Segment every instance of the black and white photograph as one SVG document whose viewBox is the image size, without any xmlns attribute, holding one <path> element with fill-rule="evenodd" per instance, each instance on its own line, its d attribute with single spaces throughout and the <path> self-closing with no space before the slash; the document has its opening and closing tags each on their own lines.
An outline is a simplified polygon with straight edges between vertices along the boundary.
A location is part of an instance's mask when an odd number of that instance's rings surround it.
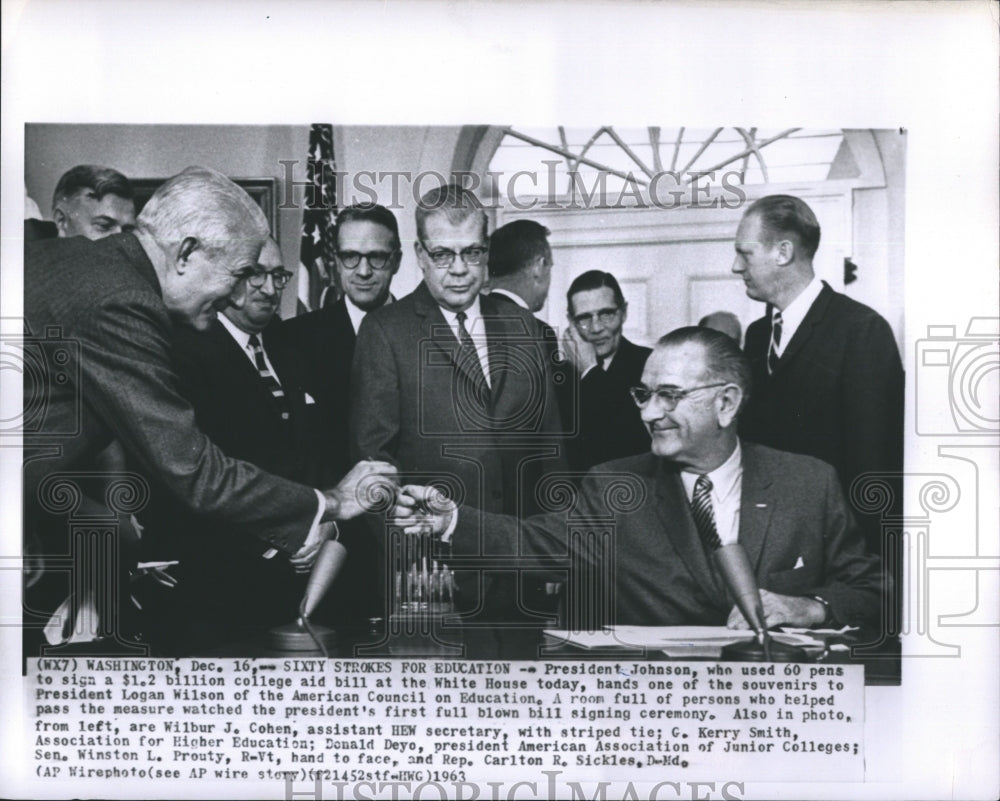
<svg viewBox="0 0 1000 801">
<path fill-rule="evenodd" d="M 12 797 L 538 798 L 991 797 L 996 789 L 998 569 L 996 502 L 1000 383 L 996 94 L 960 77 L 998 54 L 987 4 L 583 4 L 248 5 L 204 4 L 192 17 L 111 3 L 5 3 L 4 101 L 1 445 L 5 518 L 3 738 Z M 74 89 L 58 86 L 65 64 L 44 62 L 84 32 L 120 46 L 82 57 Z M 933 70 L 901 31 L 955 60 Z M 904 63 L 921 72 L 920 90 L 899 74 Z"/>
</svg>

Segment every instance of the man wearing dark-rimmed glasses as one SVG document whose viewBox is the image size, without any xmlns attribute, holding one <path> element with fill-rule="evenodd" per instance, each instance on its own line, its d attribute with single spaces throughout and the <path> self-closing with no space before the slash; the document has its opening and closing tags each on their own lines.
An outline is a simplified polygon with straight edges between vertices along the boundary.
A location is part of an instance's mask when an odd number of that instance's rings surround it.
<svg viewBox="0 0 1000 801">
<path fill-rule="evenodd" d="M 730 337 L 713 330 L 688 326 L 660 338 L 632 395 L 652 438 L 648 452 L 594 468 L 564 510 L 521 520 L 448 504 L 422 487 L 403 487 L 394 522 L 406 531 L 429 530 L 449 540 L 456 555 L 484 548 L 499 550 L 519 544 L 522 557 L 539 560 L 557 573 L 569 567 L 570 596 L 584 600 L 575 620 L 582 630 L 609 625 L 710 625 L 743 628 L 747 625 L 713 564 L 713 552 L 722 545 L 742 544 L 759 584 L 767 626 L 838 627 L 845 625 L 878 625 L 885 588 L 877 558 L 868 554 L 833 468 L 817 459 L 739 441 L 736 421 L 750 393 L 750 364 Z M 596 525 L 598 537 L 587 538 Z"/>
<path fill-rule="evenodd" d="M 281 252 L 273 239 L 267 239 L 255 266 L 243 269 L 233 297 L 236 302 L 224 309 L 205 331 L 178 328 L 171 353 L 181 394 L 191 403 L 198 426 L 228 456 L 248 461 L 277 475 L 308 484 L 321 485 L 326 477 L 324 462 L 327 457 L 319 445 L 310 413 L 311 399 L 302 389 L 301 363 L 274 334 L 282 293 L 293 274 L 283 267 Z M 162 654 L 183 655 L 230 640 L 243 640 L 295 617 L 306 579 L 291 561 L 267 544 L 182 506 L 159 485 L 153 484 L 150 506 L 139 517 L 145 528 L 142 543 L 144 560 L 180 562 L 170 570 L 178 585 L 168 591 L 150 593 L 143 604 L 148 638 Z"/>
<path fill-rule="evenodd" d="M 417 207 L 415 252 L 423 280 L 411 294 L 368 315 L 360 328 L 352 374 L 351 435 L 354 453 L 382 454 L 409 474 L 445 487 L 450 495 L 488 510 L 510 514 L 537 509 L 535 487 L 539 474 L 566 468 L 559 455 L 560 421 L 551 364 L 531 312 L 480 293 L 487 275 L 489 243 L 487 216 L 479 199 L 462 187 L 448 184 L 424 194 Z M 464 613 L 477 610 L 475 620 L 466 620 L 464 639 L 471 655 L 497 656 L 496 623 L 518 624 L 528 606 L 516 585 L 517 571 L 459 570 L 457 604 Z"/>
<path fill-rule="evenodd" d="M 358 329 L 366 315 L 393 301 L 390 284 L 401 266 L 401 246 L 397 221 L 392 211 L 381 205 L 368 203 L 349 206 L 338 213 L 335 235 L 337 246 L 335 262 L 338 283 L 343 293 L 341 297 L 317 310 L 285 320 L 281 327 L 281 334 L 304 359 L 306 367 L 305 386 L 319 404 L 324 420 L 324 430 L 335 478 L 350 468 L 348 425 L 351 371 Z"/>
<path fill-rule="evenodd" d="M 627 317 L 627 304 L 619 284 L 612 274 L 597 269 L 580 274 L 571 284 L 567 293 L 567 310 L 568 322 L 563 339 L 564 350 L 579 374 L 580 418 L 579 432 L 570 451 L 575 468 L 583 470 L 613 459 L 645 452 L 649 447 L 649 436 L 628 393 L 628 389 L 638 383 L 650 349 L 633 343 L 623 336 L 622 330 Z"/>
</svg>

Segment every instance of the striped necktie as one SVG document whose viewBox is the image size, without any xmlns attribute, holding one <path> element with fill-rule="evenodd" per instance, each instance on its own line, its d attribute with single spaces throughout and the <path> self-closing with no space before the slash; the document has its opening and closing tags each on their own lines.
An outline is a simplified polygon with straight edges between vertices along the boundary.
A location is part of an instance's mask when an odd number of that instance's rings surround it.
<svg viewBox="0 0 1000 801">
<path fill-rule="evenodd" d="M 265 386 L 276 401 L 282 420 L 288 421 L 290 416 L 287 399 L 281 385 L 268 367 L 264 357 L 264 352 L 260 339 L 256 334 L 252 334 L 249 339 L 253 357 L 260 377 Z"/>
<path fill-rule="evenodd" d="M 706 475 L 700 475 L 695 483 L 691 504 L 692 513 L 701 541 L 708 556 L 722 545 L 718 535 L 715 523 L 711 497 L 712 484 Z"/>
<path fill-rule="evenodd" d="M 772 322 L 771 337 L 767 359 L 767 364 L 768 374 L 773 374 L 780 359 L 776 349 L 780 346 L 782 333 L 782 318 L 780 310 L 775 310 Z"/>
<path fill-rule="evenodd" d="M 465 325 L 468 316 L 463 310 L 455 315 L 458 325 L 459 350 L 458 359 L 460 368 L 463 364 L 471 375 L 472 380 L 471 389 L 474 397 L 485 405 L 489 396 L 489 386 L 482 368 L 477 349 Z"/>
</svg>

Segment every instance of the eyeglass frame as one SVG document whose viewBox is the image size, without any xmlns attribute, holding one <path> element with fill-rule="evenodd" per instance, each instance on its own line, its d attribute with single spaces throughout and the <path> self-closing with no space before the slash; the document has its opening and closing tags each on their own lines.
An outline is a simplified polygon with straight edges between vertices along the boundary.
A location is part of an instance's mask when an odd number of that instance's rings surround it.
<svg viewBox="0 0 1000 801">
<path fill-rule="evenodd" d="M 375 272 L 381 272 L 391 270 L 390 263 L 393 257 L 400 253 L 400 249 L 397 248 L 390 251 L 371 251 L 367 252 L 349 251 L 336 251 L 335 255 L 339 262 L 345 270 L 353 271 L 359 268 L 362 258 L 367 262 L 371 270 Z M 377 266 L 372 259 L 373 255 L 375 257 L 384 257 L 384 261 Z M 355 256 L 357 259 L 353 266 L 349 264 L 349 260 L 353 260 Z"/>
<path fill-rule="evenodd" d="M 675 410 L 680 402 L 694 392 L 705 389 L 732 385 L 733 382 L 717 382 L 709 384 L 697 386 L 684 389 L 673 389 L 667 388 L 649 389 L 645 387 L 630 387 L 628 391 L 637 407 L 645 408 L 655 396 L 668 412 Z M 641 402 L 635 393 L 649 393 L 648 397 Z"/>
<path fill-rule="evenodd" d="M 283 268 L 277 268 L 273 270 L 261 270 L 249 269 L 239 276 L 240 279 L 246 281 L 247 285 L 255 289 L 262 289 L 270 277 L 273 286 L 276 291 L 281 291 L 288 285 L 294 274 Z"/>
<path fill-rule="evenodd" d="M 602 326 L 608 326 L 615 320 L 615 316 L 621 313 L 624 309 L 623 305 L 612 308 L 607 308 L 601 309 L 596 312 L 592 312 L 571 317 L 571 321 L 580 328 L 588 332 L 593 329 L 595 322 L 600 322 Z"/>
<path fill-rule="evenodd" d="M 467 266 L 472 266 L 477 267 L 483 265 L 488 257 L 489 245 L 471 245 L 458 252 L 445 248 L 441 248 L 432 252 L 423 240 L 418 238 L 418 242 L 424 252 L 435 266 L 442 269 L 450 269 L 455 261 L 456 257 L 460 257 L 463 263 Z M 482 253 L 478 260 L 473 262 L 468 259 L 467 255 L 469 250 L 481 250 Z M 444 256 L 444 254 L 448 254 L 446 263 L 441 262 L 437 259 L 436 255 Z"/>
</svg>

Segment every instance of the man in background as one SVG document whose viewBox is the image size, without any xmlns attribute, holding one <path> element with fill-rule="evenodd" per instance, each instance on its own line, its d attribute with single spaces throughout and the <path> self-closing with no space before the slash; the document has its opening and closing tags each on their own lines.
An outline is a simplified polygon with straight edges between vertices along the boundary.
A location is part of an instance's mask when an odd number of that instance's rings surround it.
<svg viewBox="0 0 1000 801">
<path fill-rule="evenodd" d="M 351 391 L 350 378 L 358 329 L 366 315 L 392 301 L 390 287 L 401 261 L 401 247 L 397 221 L 390 209 L 374 204 L 360 204 L 345 208 L 338 214 L 335 234 L 337 246 L 335 257 L 337 275 L 345 296 L 328 306 L 284 321 L 278 334 L 305 359 L 305 386 L 317 401 L 325 423 L 325 435 L 334 480 L 343 475 L 350 466 L 348 424 Z"/>
<path fill-rule="evenodd" d="M 571 283 L 567 295 L 569 325 L 564 336 L 564 349 L 580 376 L 580 429 L 573 452 L 575 469 L 584 470 L 613 459 L 645 452 L 649 447 L 649 436 L 629 395 L 629 388 L 638 384 L 650 349 L 632 343 L 623 336 L 622 329 L 627 317 L 627 305 L 618 282 L 612 274 L 592 269 L 580 275 Z"/>
<path fill-rule="evenodd" d="M 133 231 L 136 221 L 133 190 L 127 178 L 121 173 L 111 168 L 93 165 L 79 165 L 70 169 L 60 178 L 53 195 L 53 218 L 59 237 L 85 236 L 89 239 L 95 240 L 118 233 Z"/>
<path fill-rule="evenodd" d="M 717 311 L 706 315 L 699 320 L 698 325 L 701 327 L 709 328 L 725 334 L 731 337 L 738 345 L 742 345 L 742 327 L 738 317 L 731 312 L 725 311 Z"/>
</svg>

